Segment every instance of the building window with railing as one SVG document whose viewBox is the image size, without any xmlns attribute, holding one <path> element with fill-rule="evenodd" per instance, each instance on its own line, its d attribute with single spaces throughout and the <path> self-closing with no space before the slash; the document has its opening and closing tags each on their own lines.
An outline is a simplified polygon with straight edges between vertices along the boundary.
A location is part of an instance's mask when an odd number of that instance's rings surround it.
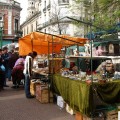
<svg viewBox="0 0 120 120">
<path fill-rule="evenodd" d="M 27 25 L 27 35 L 29 33 L 29 29 Z"/>
<path fill-rule="evenodd" d="M 69 4 L 69 0 L 58 0 L 58 3 L 61 4 Z"/>
<path fill-rule="evenodd" d="M 37 27 L 38 23 L 36 20 L 36 30 L 37 32 Z"/>
<path fill-rule="evenodd" d="M 19 21 L 18 19 L 15 19 L 15 32 L 17 32 L 18 31 Z"/>
<path fill-rule="evenodd" d="M 31 32 L 33 32 L 33 23 L 31 26 Z"/>
</svg>

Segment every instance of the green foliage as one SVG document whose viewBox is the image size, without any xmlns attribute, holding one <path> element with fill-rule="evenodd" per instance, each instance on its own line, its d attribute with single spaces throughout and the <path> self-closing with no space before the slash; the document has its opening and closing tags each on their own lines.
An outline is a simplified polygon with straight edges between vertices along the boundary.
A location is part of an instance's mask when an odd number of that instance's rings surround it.
<svg viewBox="0 0 120 120">
<path fill-rule="evenodd" d="M 101 27 L 101 29 L 108 30 L 108 29 L 112 29 L 115 24 L 119 22 L 120 22 L 120 0 L 94 0 L 94 2 L 90 2 L 93 0 L 89 1 L 91 0 L 75 0 L 75 1 L 77 5 L 83 3 L 85 4 L 83 4 L 85 8 L 85 19 L 84 17 L 85 22 L 90 21 L 91 23 L 91 19 L 93 19 L 92 22 L 93 22 L 92 24 L 96 26 Z M 98 31 L 96 30 L 98 29 L 94 28 L 95 31 Z"/>
</svg>

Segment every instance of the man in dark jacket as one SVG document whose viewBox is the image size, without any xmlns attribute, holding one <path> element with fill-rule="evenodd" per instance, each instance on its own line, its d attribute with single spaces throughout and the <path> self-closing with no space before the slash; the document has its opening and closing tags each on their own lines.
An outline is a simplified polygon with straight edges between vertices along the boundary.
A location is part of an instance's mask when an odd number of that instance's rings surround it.
<svg viewBox="0 0 120 120">
<path fill-rule="evenodd" d="M 3 52 L 1 56 L 1 57 L 3 60 L 3 64 L 5 68 L 5 77 L 6 79 L 4 81 L 4 87 L 8 87 L 10 86 L 6 85 L 6 80 L 8 77 L 8 63 L 10 56 L 9 58 L 8 49 L 9 48 L 5 47 L 3 48 Z"/>
</svg>

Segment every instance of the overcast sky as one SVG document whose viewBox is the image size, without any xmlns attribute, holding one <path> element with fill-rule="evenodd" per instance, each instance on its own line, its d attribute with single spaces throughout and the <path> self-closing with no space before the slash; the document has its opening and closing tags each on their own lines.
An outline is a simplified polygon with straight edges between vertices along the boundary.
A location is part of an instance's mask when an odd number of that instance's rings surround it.
<svg viewBox="0 0 120 120">
<path fill-rule="evenodd" d="M 21 13 L 20 23 L 23 23 L 25 21 L 27 14 L 27 12 L 28 0 L 14 0 L 20 3 L 21 5 L 22 10 Z"/>
</svg>

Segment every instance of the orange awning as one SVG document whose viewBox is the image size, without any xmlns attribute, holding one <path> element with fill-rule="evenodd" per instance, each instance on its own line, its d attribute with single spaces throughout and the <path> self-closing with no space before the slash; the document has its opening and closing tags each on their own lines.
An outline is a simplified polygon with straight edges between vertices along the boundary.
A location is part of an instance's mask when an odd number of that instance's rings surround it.
<svg viewBox="0 0 120 120">
<path fill-rule="evenodd" d="M 49 52 L 50 53 L 54 52 L 56 53 L 60 53 L 62 47 L 65 46 L 70 45 L 74 45 L 80 43 L 79 45 L 84 45 L 84 42 L 85 44 L 87 39 L 83 38 L 80 38 L 72 37 L 64 35 L 60 35 L 56 36 L 43 33 L 35 32 L 33 32 L 25 36 L 24 37 L 19 39 L 19 54 L 22 55 L 26 55 L 30 52 L 35 51 L 39 54 L 48 54 L 48 50 Z"/>
</svg>

